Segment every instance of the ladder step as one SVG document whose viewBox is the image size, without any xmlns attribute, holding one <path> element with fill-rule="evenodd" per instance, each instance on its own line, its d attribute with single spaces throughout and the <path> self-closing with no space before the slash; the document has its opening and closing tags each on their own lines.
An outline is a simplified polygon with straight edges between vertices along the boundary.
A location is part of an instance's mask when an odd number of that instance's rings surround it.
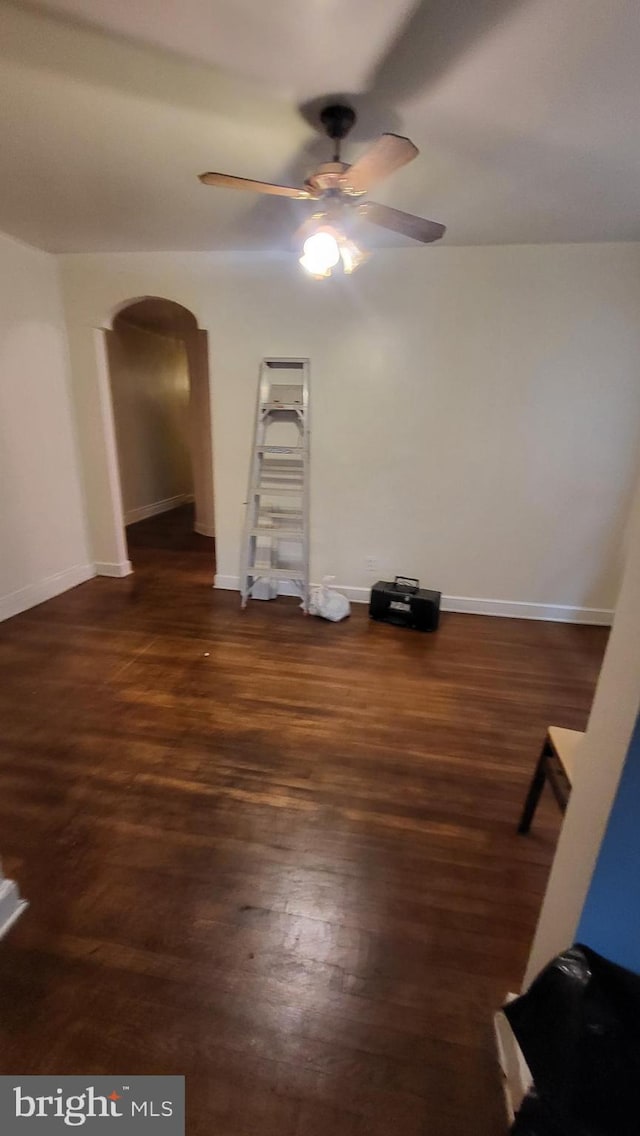
<svg viewBox="0 0 640 1136">
<path fill-rule="evenodd" d="M 301 481 L 303 474 L 302 470 L 296 468 L 289 471 L 285 470 L 275 470 L 262 468 L 259 472 L 259 476 L 262 480 L 295 481 Z"/>
<path fill-rule="evenodd" d="M 256 520 L 258 524 L 264 520 L 278 518 L 295 522 L 302 522 L 304 514 L 302 510 L 294 508 L 288 508 L 283 506 L 271 505 L 263 505 L 259 511 Z"/>
<path fill-rule="evenodd" d="M 302 467 L 304 463 L 303 458 L 296 456 L 291 457 L 284 453 L 281 455 L 263 457 L 263 465 L 267 465 L 271 467 Z M 287 447 L 291 449 L 294 447 Z"/>
<path fill-rule="evenodd" d="M 304 581 L 306 577 L 302 569 L 293 569 L 273 568 L 267 565 L 261 566 L 255 565 L 249 568 L 247 575 L 252 578 L 265 577 L 263 578 L 290 580 L 297 580 Z"/>
<path fill-rule="evenodd" d="M 272 486 L 274 491 L 281 487 L 302 488 L 304 483 L 301 479 L 285 478 L 281 478 L 274 476 L 260 478 L 259 485 L 264 488 L 268 486 Z"/>
<path fill-rule="evenodd" d="M 272 478 L 276 478 L 280 481 L 291 481 L 291 478 L 298 478 L 298 481 L 301 481 L 302 475 L 302 470 L 297 468 L 295 469 L 266 469 L 264 468 L 259 470 L 258 476 L 264 479 L 262 481 L 271 481 Z"/>
<path fill-rule="evenodd" d="M 304 453 L 304 446 L 288 446 L 278 445 L 260 444 L 256 446 L 256 451 L 259 453 L 295 454 L 300 453 Z"/>
<path fill-rule="evenodd" d="M 268 526 L 256 526 L 251 531 L 251 535 L 256 536 L 272 536 L 297 538 L 301 538 L 304 534 L 302 528 L 289 528 L 285 526 Z"/>
<path fill-rule="evenodd" d="M 271 458 L 265 458 L 262 463 L 261 470 L 264 472 L 301 472 L 304 468 L 304 464 L 302 460 L 297 458 L 280 460 Z"/>
<path fill-rule="evenodd" d="M 287 496 L 291 495 L 300 496 L 304 491 L 304 487 L 291 488 L 287 487 L 279 487 L 257 486 L 255 490 L 255 496 Z"/>
</svg>

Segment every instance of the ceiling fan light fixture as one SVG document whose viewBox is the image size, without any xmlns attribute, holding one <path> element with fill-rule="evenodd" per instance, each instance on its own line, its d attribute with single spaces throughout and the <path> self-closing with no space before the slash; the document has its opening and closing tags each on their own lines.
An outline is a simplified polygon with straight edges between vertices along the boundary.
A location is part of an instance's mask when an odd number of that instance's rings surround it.
<svg viewBox="0 0 640 1136">
<path fill-rule="evenodd" d="M 330 229 L 323 227 L 312 234 L 305 240 L 303 248 L 303 255 L 300 259 L 300 263 L 310 274 L 322 278 L 331 275 L 331 269 L 340 261 L 340 248 L 336 236 Z"/>
<path fill-rule="evenodd" d="M 353 241 L 345 237 L 340 246 L 340 253 L 344 273 L 348 275 L 352 273 L 369 258 L 370 253 L 362 249 Z"/>
<path fill-rule="evenodd" d="M 326 221 L 305 239 L 303 247 L 303 255 L 298 259 L 301 266 L 315 279 L 326 279 L 332 275 L 332 270 L 340 266 L 345 274 L 351 274 L 371 255 L 362 249 L 337 226 L 333 224 L 329 225 Z"/>
</svg>

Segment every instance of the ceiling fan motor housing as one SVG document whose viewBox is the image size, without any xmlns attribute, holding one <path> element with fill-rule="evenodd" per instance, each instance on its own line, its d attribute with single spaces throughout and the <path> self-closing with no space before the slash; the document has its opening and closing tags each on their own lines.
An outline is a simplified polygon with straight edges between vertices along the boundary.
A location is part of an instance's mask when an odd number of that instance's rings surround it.
<svg viewBox="0 0 640 1136">
<path fill-rule="evenodd" d="M 338 161 L 323 163 L 318 166 L 305 182 L 306 188 L 315 196 L 321 195 L 331 190 L 341 190 L 344 172 L 349 168 L 348 164 Z"/>
<path fill-rule="evenodd" d="M 320 114 L 320 119 L 328 136 L 333 140 L 340 140 L 344 139 L 356 122 L 356 114 L 352 107 L 342 104 L 332 104 L 323 108 Z"/>
</svg>

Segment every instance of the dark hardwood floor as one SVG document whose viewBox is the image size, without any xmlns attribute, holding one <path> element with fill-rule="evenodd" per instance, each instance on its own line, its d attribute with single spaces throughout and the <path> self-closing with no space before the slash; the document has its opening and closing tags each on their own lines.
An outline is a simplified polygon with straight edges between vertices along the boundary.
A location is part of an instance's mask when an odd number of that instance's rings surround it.
<svg viewBox="0 0 640 1136">
<path fill-rule="evenodd" d="M 190 534 L 188 512 L 143 521 L 128 531 L 136 574 L 127 580 L 96 579 L 0 626 L 0 843 L 6 874 L 17 878 L 32 907 L 0 946 L 0 1073 L 186 1073 L 188 1136 L 497 1136 L 506 1130 L 491 1029 L 491 1012 L 521 979 L 556 840 L 560 815 L 545 794 L 529 838 L 514 832 L 526 786 L 548 722 L 584 728 L 606 638 L 602 629 L 445 614 L 438 634 L 429 636 L 369 622 L 363 606 L 340 626 L 302 616 L 295 601 L 255 602 L 243 614 L 236 594 L 212 591 L 212 542 Z"/>
</svg>

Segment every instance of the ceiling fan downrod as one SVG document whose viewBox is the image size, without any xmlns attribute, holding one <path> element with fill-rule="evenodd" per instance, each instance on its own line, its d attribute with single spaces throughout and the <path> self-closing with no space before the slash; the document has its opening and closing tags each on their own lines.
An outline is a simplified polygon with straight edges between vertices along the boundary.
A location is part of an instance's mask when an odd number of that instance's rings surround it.
<svg viewBox="0 0 640 1136">
<path fill-rule="evenodd" d="M 320 120 L 329 138 L 333 140 L 335 144 L 333 162 L 340 162 L 340 144 L 350 131 L 356 122 L 356 113 L 352 108 L 344 104 L 330 104 L 321 111 Z"/>
</svg>

